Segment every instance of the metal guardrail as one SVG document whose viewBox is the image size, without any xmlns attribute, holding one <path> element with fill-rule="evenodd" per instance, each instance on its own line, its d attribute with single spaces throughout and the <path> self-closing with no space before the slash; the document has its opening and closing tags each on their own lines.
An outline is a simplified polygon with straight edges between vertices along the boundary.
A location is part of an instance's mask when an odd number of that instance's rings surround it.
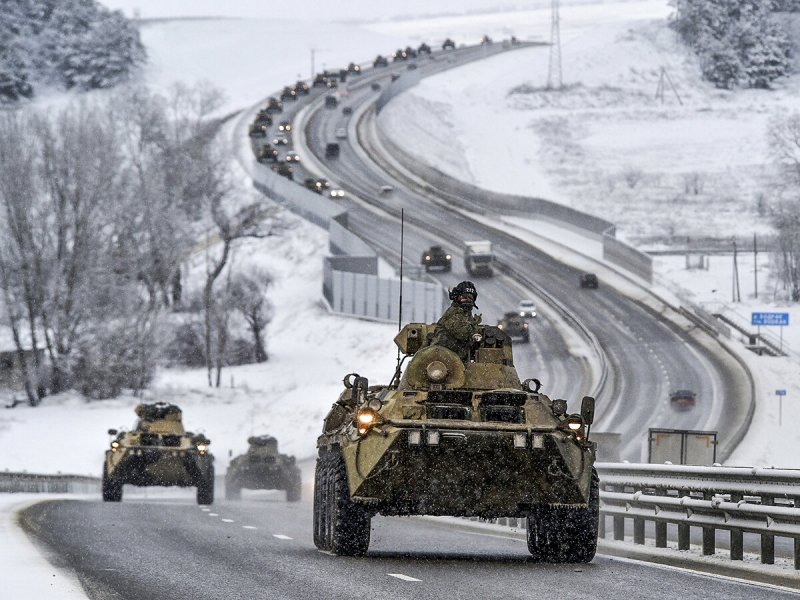
<svg viewBox="0 0 800 600">
<path fill-rule="evenodd" d="M 625 540 L 625 521 L 630 518 L 633 522 L 633 544 L 645 545 L 646 522 L 654 523 L 656 548 L 667 548 L 668 525 L 677 527 L 678 550 L 688 550 L 690 546 L 691 527 L 702 528 L 702 551 L 704 555 L 716 554 L 716 532 L 727 531 L 730 537 L 730 560 L 743 560 L 743 534 L 759 534 L 761 563 L 775 564 L 775 537 L 784 537 L 793 540 L 794 568 L 800 570 L 800 470 L 735 467 L 708 467 L 638 464 L 597 463 L 601 486 L 600 538 L 606 537 L 607 520 L 612 521 L 613 540 Z"/>
<path fill-rule="evenodd" d="M 20 472 L 1 472 L 0 477 L 0 493 L 64 493 L 87 494 L 100 493 L 101 481 L 98 477 L 60 474 L 54 475 L 24 473 Z"/>
</svg>

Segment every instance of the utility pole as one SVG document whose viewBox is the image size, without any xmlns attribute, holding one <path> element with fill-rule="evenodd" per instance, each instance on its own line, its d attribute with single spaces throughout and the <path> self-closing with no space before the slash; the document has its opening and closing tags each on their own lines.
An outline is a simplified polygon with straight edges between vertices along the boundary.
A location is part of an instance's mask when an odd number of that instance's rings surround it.
<svg viewBox="0 0 800 600">
<path fill-rule="evenodd" d="M 665 98 L 665 89 L 666 87 L 665 82 L 669 85 L 680 105 L 683 105 L 682 100 L 676 88 L 668 74 L 666 69 L 663 65 L 660 70 L 660 75 L 655 98 L 661 101 L 661 104 L 664 104 Z"/>
<path fill-rule="evenodd" d="M 313 82 L 315 75 L 315 49 L 311 48 L 310 52 L 311 60 L 311 71 L 310 80 Z"/>
<path fill-rule="evenodd" d="M 757 234 L 754 232 L 753 239 L 754 267 L 754 282 L 755 298 L 758 299 L 758 261 Z"/>
<path fill-rule="evenodd" d="M 552 0 L 551 9 L 551 40 L 548 71 L 547 89 L 561 89 L 563 84 L 561 51 L 560 30 L 559 0 Z"/>
<path fill-rule="evenodd" d="M 741 302 L 739 279 L 737 246 L 735 238 L 732 240 L 733 244 L 733 267 L 732 290 L 732 302 Z"/>
</svg>

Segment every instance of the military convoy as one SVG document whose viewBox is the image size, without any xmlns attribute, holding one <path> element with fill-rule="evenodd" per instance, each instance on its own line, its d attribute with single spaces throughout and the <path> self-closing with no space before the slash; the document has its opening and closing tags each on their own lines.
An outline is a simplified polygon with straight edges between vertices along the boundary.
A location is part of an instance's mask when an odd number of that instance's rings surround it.
<svg viewBox="0 0 800 600">
<path fill-rule="evenodd" d="M 241 488 L 252 489 L 269 489 L 285 490 L 287 502 L 298 502 L 301 497 L 301 475 L 300 470 L 295 464 L 295 457 L 279 453 L 277 438 L 267 435 L 248 437 L 249 446 L 246 453 L 233 458 L 228 467 L 225 480 L 225 497 L 229 500 L 237 500 L 241 498 Z"/>
<path fill-rule="evenodd" d="M 122 500 L 124 484 L 139 486 L 176 486 L 197 488 L 197 503 L 203 505 L 212 504 L 214 499 L 214 458 L 208 449 L 210 442 L 203 434 L 194 434 L 185 430 L 182 421 L 182 412 L 176 405 L 160 402 L 151 404 L 139 404 L 135 410 L 138 419 L 132 430 L 120 432 L 112 428 L 107 432 L 114 437 L 105 453 L 102 474 L 102 499 L 108 502 L 118 502 Z"/>
<path fill-rule="evenodd" d="M 535 560 L 554 562 L 588 562 L 595 556 L 599 513 L 599 482 L 594 466 L 596 447 L 588 438 L 594 414 L 594 398 L 584 397 L 579 412 L 569 412 L 566 400 L 547 398 L 536 379 L 519 380 L 507 336 L 496 327 L 482 326 L 474 337 L 467 363 L 449 349 L 431 344 L 435 324 L 410 323 L 394 339 L 403 357 L 390 384 L 371 386 L 366 378 L 353 373 L 344 378 L 345 388 L 327 416 L 317 444 L 318 450 L 315 478 L 313 539 L 318 549 L 341 555 L 363 555 L 369 547 L 371 518 L 375 515 L 443 515 L 486 518 L 527 517 L 527 546 Z M 403 372 L 402 365 L 409 356 L 411 360 Z"/>
</svg>

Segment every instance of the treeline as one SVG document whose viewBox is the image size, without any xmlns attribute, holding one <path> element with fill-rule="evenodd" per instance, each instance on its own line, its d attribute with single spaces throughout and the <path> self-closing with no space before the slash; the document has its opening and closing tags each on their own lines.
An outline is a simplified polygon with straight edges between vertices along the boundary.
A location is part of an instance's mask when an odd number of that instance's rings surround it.
<svg viewBox="0 0 800 600">
<path fill-rule="evenodd" d="M 146 52 L 140 40 L 138 29 L 118 11 L 110 11 L 94 0 L 1 0 L 0 5 L 0 101 L 13 101 L 34 95 L 36 86 L 40 84 L 67 89 L 86 90 L 111 87 L 129 78 L 132 72 L 146 60 Z"/>
<path fill-rule="evenodd" d="M 773 81 L 787 74 L 790 67 L 791 43 L 775 14 L 776 11 L 800 11 L 800 0 L 672 0 L 675 7 L 673 26 L 685 42 L 696 51 L 700 58 L 704 77 L 720 88 L 731 89 L 737 86 L 768 88 Z"/>
<path fill-rule="evenodd" d="M 210 385 L 215 368 L 217 386 L 223 365 L 267 359 L 262 335 L 271 313 L 265 294 L 270 276 L 256 271 L 230 271 L 231 250 L 237 239 L 270 235 L 282 226 L 255 196 L 246 196 L 232 184 L 227 156 L 218 146 L 210 115 L 222 105 L 219 91 L 200 85 L 190 88 L 178 85 L 167 98 L 142 89 L 128 90 L 99 101 L 86 99 L 56 113 L 10 111 L 0 115 L 0 315 L 11 328 L 25 368 L 28 398 L 34 405 L 46 394 L 74 387 L 91 397 L 111 397 L 127 387 L 137 391 L 147 385 L 166 348 L 171 363 L 207 365 Z M 193 257 L 202 261 L 196 290 L 188 289 L 185 272 Z"/>
</svg>

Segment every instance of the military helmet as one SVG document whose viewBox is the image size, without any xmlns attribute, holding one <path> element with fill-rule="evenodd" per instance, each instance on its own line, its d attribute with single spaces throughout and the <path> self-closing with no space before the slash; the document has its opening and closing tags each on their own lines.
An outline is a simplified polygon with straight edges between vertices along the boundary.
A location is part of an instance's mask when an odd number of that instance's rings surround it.
<svg viewBox="0 0 800 600">
<path fill-rule="evenodd" d="M 473 299 L 472 303 L 477 309 L 476 299 L 477 301 L 477 291 L 474 284 L 469 281 L 462 281 L 450 290 L 449 297 L 451 301 L 458 302 L 459 297 L 466 295 L 471 295 Z"/>
</svg>

